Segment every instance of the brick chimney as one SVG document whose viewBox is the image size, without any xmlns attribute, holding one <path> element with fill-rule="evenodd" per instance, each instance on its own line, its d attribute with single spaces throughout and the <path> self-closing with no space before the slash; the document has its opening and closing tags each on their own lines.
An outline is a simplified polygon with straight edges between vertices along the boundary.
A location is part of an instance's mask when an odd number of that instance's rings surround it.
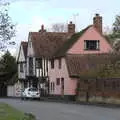
<svg viewBox="0 0 120 120">
<path fill-rule="evenodd" d="M 70 23 L 68 25 L 68 33 L 73 34 L 75 33 L 75 24 L 71 23 L 73 22 L 71 20 Z"/>
<path fill-rule="evenodd" d="M 46 32 L 45 28 L 44 30 L 44 25 L 41 25 L 41 30 L 40 28 L 39 32 Z"/>
<path fill-rule="evenodd" d="M 93 19 L 93 24 L 100 33 L 102 34 L 102 17 L 98 14 L 97 13 Z"/>
</svg>

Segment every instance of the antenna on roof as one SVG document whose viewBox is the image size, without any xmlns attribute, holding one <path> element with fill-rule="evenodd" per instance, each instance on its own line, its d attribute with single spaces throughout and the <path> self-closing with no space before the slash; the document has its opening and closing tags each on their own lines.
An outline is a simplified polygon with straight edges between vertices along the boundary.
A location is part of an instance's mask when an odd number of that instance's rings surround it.
<svg viewBox="0 0 120 120">
<path fill-rule="evenodd" d="M 75 13 L 74 15 L 73 13 L 73 20 L 75 24 L 77 26 L 77 19 L 79 15 L 79 13 Z M 75 29 L 75 31 L 76 31 L 76 30 Z M 76 27 L 76 28 L 77 28 L 77 27 Z"/>
</svg>

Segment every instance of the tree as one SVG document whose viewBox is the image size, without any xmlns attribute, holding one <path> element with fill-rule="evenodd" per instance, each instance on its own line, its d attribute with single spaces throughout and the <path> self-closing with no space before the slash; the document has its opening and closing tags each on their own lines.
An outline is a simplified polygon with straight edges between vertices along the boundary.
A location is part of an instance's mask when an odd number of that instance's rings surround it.
<svg viewBox="0 0 120 120">
<path fill-rule="evenodd" d="M 116 15 L 115 20 L 115 22 L 113 24 L 113 32 L 116 33 L 120 33 L 120 15 Z"/>
<path fill-rule="evenodd" d="M 119 43 L 120 39 L 120 15 L 116 15 L 115 20 L 113 24 L 113 26 L 112 33 L 108 34 L 105 36 L 108 40 L 113 46 L 113 48 L 117 51 L 119 51 L 120 47 L 120 41 Z"/>
<path fill-rule="evenodd" d="M 51 28 L 53 32 L 66 32 L 67 30 L 67 25 L 63 23 L 54 23 L 56 24 L 52 24 L 52 28 Z"/>
<path fill-rule="evenodd" d="M 11 81 L 14 76 L 14 80 L 16 80 L 15 76 L 17 76 L 17 66 L 16 59 L 11 55 L 9 51 L 7 51 L 2 57 L 0 61 L 1 66 L 2 64 L 2 69 L 0 69 L 0 73 L 1 72 L 6 74 L 5 81 L 9 82 L 7 83 L 11 82 L 10 79 Z"/>
<path fill-rule="evenodd" d="M 15 41 L 11 39 L 14 37 L 15 37 L 15 24 L 13 24 L 11 18 L 8 14 L 8 12 L 7 8 L 9 4 L 8 2 L 4 2 L 1 0 L 0 1 L 0 5 L 4 8 L 0 9 L 0 51 L 7 50 L 5 49 L 9 46 L 7 45 L 14 45 L 15 43 Z"/>
</svg>

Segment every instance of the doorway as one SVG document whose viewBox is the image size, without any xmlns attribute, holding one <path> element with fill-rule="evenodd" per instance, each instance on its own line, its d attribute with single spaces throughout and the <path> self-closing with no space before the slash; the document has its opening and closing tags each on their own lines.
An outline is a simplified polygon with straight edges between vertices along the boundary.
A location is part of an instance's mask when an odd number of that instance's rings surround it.
<svg viewBox="0 0 120 120">
<path fill-rule="evenodd" d="M 64 78 L 61 78 L 61 96 L 64 96 Z"/>
</svg>

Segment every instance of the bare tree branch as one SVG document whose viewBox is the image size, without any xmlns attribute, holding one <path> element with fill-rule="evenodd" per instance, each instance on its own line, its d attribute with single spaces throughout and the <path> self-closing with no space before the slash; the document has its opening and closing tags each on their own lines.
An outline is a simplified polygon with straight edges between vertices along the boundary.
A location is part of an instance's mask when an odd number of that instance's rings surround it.
<svg viewBox="0 0 120 120">
<path fill-rule="evenodd" d="M 3 0 L 0 0 L 0 3 L 4 9 L 1 9 L 0 12 L 0 51 L 2 51 L 7 50 L 5 49 L 9 46 L 7 45 L 14 45 L 15 43 L 16 42 L 11 40 L 14 36 L 15 38 L 15 27 L 16 25 L 12 23 L 11 17 L 8 15 L 8 11 L 7 8 L 9 4 L 9 3 Z"/>
<path fill-rule="evenodd" d="M 67 25 L 63 23 L 54 23 L 56 24 L 52 24 L 51 30 L 54 32 L 66 32 L 67 30 Z"/>
</svg>

